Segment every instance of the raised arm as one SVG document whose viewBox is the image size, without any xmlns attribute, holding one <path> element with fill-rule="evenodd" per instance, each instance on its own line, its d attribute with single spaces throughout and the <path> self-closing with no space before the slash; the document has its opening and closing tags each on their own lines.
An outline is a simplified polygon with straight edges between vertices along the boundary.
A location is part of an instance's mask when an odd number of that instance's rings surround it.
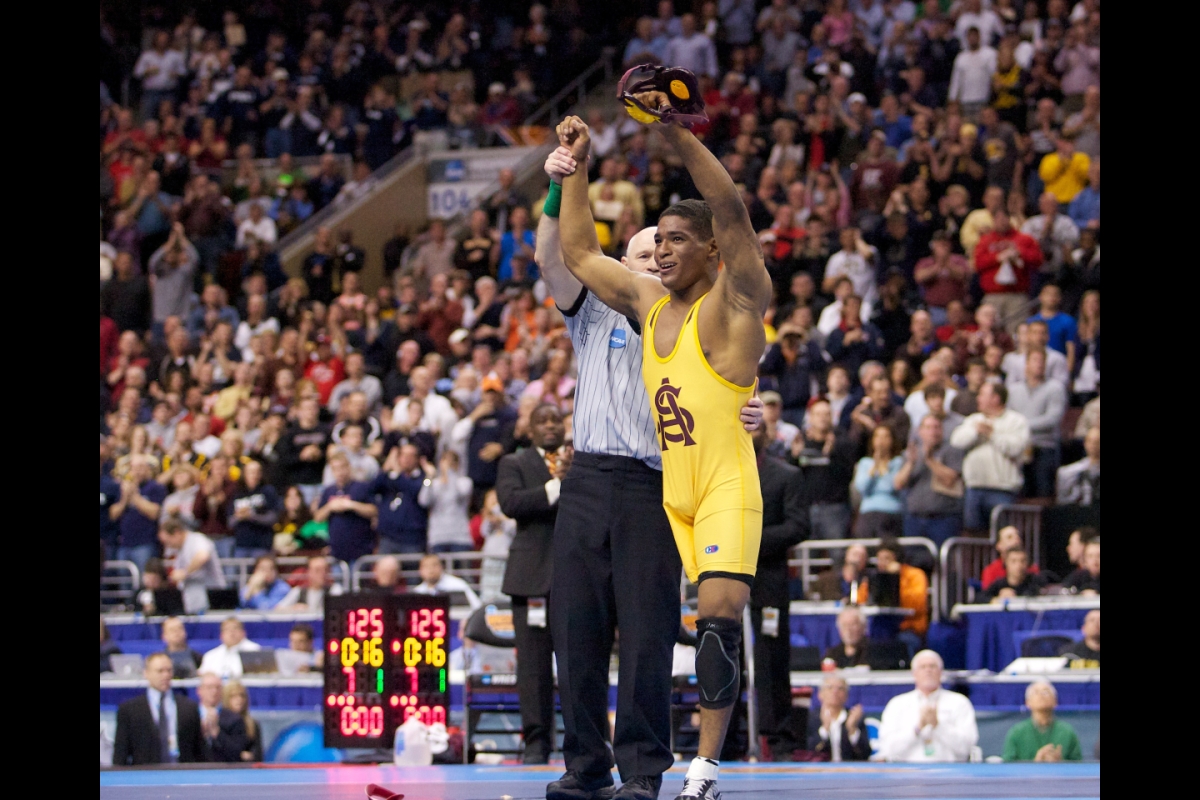
<svg viewBox="0 0 1200 800">
<path fill-rule="evenodd" d="M 577 170 L 563 179 L 560 224 L 561 248 L 565 264 L 572 274 L 602 302 L 622 314 L 642 320 L 653 304 L 666 291 L 658 280 L 632 272 L 615 260 L 604 255 L 599 244 L 588 198 L 586 170 Z M 578 117 L 572 116 L 565 119 L 557 128 L 560 143 L 569 149 L 576 163 L 586 163 L 590 147 L 589 127 Z"/>
<path fill-rule="evenodd" d="M 535 258 L 547 287 L 556 304 L 561 308 L 570 309 L 582 291 L 582 285 L 567 268 L 562 255 L 559 225 L 559 208 L 555 208 L 555 194 L 561 194 L 562 177 L 574 173 L 576 164 L 567 148 L 561 146 L 548 155 L 544 168 L 552 182 L 551 193 L 538 225 L 536 240 Z"/>
<path fill-rule="evenodd" d="M 766 311 L 771 297 L 772 285 L 765 267 L 762 251 L 739 191 L 724 166 L 689 130 L 669 123 L 658 128 L 685 164 L 697 188 L 713 212 L 713 231 L 724 265 L 716 286 L 723 288 L 728 297 L 762 315 Z M 667 97 L 661 93 L 648 93 L 661 96 L 662 103 Z"/>
</svg>

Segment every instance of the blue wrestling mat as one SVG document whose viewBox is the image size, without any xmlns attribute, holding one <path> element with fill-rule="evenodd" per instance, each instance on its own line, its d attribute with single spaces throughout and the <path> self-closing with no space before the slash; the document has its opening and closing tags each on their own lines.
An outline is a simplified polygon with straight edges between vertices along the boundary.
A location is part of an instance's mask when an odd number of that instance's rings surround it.
<svg viewBox="0 0 1200 800">
<path fill-rule="evenodd" d="M 100 800 L 210 800 L 365 800 L 365 784 L 376 783 L 404 794 L 407 800 L 527 800 L 544 798 L 545 784 L 560 777 L 563 767 L 469 766 L 441 766 L 402 768 L 388 766 L 280 767 L 261 766 L 251 768 L 111 770 L 100 773 Z M 722 765 L 720 785 L 723 795 L 730 800 L 889 800 L 905 798 L 935 798 L 939 800 L 978 800 L 1064 798 L 1100 798 L 1100 765 L 1094 762 L 1078 764 L 963 764 L 941 765 L 876 764 L 762 764 L 730 763 Z M 680 764 L 666 775 L 660 798 L 673 799 L 681 787 L 686 765 Z"/>
</svg>

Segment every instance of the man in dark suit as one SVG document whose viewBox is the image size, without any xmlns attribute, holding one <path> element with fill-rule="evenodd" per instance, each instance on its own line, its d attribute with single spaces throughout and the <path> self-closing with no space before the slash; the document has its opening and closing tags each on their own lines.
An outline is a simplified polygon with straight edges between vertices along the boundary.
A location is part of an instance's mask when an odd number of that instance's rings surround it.
<svg viewBox="0 0 1200 800">
<path fill-rule="evenodd" d="M 870 741 L 861 704 L 847 710 L 848 688 L 846 680 L 838 675 L 829 675 L 825 679 L 819 693 L 820 709 L 818 714 L 810 714 L 808 747 L 821 761 L 867 761 L 871 754 Z"/>
<path fill-rule="evenodd" d="M 190 763 L 204 760 L 204 748 L 197 705 L 185 696 L 171 692 L 173 664 L 167 653 L 157 652 L 146 658 L 144 673 L 149 685 L 145 694 L 125 701 L 118 707 L 113 763 L 117 766 L 168 763 Z"/>
<path fill-rule="evenodd" d="M 517 685 L 520 698 L 525 764 L 546 764 L 554 744 L 554 688 L 552 668 L 553 646 L 548 620 L 547 605 L 552 578 L 552 542 L 557 513 L 561 478 L 569 467 L 570 454 L 563 452 L 565 429 L 561 412 L 555 405 L 543 404 L 533 411 L 530 418 L 530 435 L 533 446 L 500 459 L 495 489 L 502 512 L 517 522 L 517 530 L 510 549 L 501 591 L 512 598 L 514 631 L 517 651 Z"/>
<path fill-rule="evenodd" d="M 763 500 L 762 538 L 757 565 L 757 572 L 750 599 L 752 625 L 755 633 L 754 650 L 760 729 L 775 760 L 785 759 L 802 745 L 798 732 L 792 729 L 791 720 L 789 587 L 787 560 L 790 549 L 806 538 L 808 531 L 808 509 L 804 503 L 803 478 L 800 469 L 764 452 L 770 443 L 764 426 L 753 433 Z"/>
</svg>

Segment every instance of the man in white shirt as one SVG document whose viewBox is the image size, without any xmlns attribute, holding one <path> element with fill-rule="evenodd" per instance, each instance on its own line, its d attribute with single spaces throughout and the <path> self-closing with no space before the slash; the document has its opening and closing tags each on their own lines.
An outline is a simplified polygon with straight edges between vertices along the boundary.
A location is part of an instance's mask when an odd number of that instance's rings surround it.
<svg viewBox="0 0 1200 800">
<path fill-rule="evenodd" d="M 972 119 L 989 99 L 991 91 L 991 78 L 996 68 L 996 52 L 991 46 L 981 46 L 981 34 L 977 27 L 968 28 L 966 35 L 967 48 L 956 56 L 953 65 L 948 99 L 961 103 L 964 116 Z"/>
<path fill-rule="evenodd" d="M 823 309 L 818 319 L 817 329 L 823 336 L 827 337 L 842 324 L 842 308 L 845 297 L 855 293 L 853 281 L 848 277 L 843 275 L 834 281 L 832 291 L 835 301 Z M 861 305 L 861 321 L 865 324 L 870 320 L 871 304 L 864 299 Z"/>
<path fill-rule="evenodd" d="M 809 726 L 817 729 L 809 736 L 809 750 L 819 753 L 828 753 L 830 762 L 867 761 L 871 754 L 871 747 L 864 720 L 863 709 L 860 704 L 847 709 L 848 685 L 844 677 L 834 674 L 825 676 L 819 692 L 820 707 L 818 720 Z"/>
<path fill-rule="evenodd" d="M 878 301 L 878 292 L 876 283 L 875 264 L 879 254 L 876 248 L 865 243 L 858 228 L 846 227 L 839 234 L 841 249 L 830 257 L 827 263 L 822 288 L 826 293 L 833 292 L 838 278 L 847 276 L 852 282 L 854 291 L 863 301 L 864 313 Z"/>
<path fill-rule="evenodd" d="M 463 578 L 444 572 L 444 565 L 440 556 L 436 554 L 425 554 L 419 564 L 419 572 L 422 582 L 412 589 L 413 593 L 426 595 L 460 593 L 464 595 L 472 610 L 478 608 L 481 604 L 479 597 Z"/>
<path fill-rule="evenodd" d="M 422 407 L 422 414 L 416 429 L 429 432 L 448 441 L 451 432 L 458 419 L 448 399 L 431 391 L 433 382 L 428 369 L 422 366 L 412 369 L 409 378 L 410 392 L 408 396 L 399 398 L 392 413 L 392 429 L 397 429 L 409 419 L 409 403 L 420 403 Z"/>
<path fill-rule="evenodd" d="M 1045 379 L 1059 382 L 1064 388 L 1070 385 L 1070 372 L 1066 356 L 1058 351 L 1048 348 L 1049 330 L 1046 321 L 1036 319 L 1028 323 L 1023 323 L 1018 329 L 1018 350 L 1005 355 L 1001 364 L 1001 369 L 1005 374 L 1005 384 L 1009 387 L 1024 382 L 1026 371 L 1026 354 L 1034 350 L 1044 351 L 1046 356 Z"/>
<path fill-rule="evenodd" d="M 946 372 L 942 363 L 938 359 L 930 358 L 921 364 L 922 382 L 926 387 L 936 385 L 944 388 L 944 407 L 948 407 L 957 395 L 956 389 L 946 387 Z M 915 433 L 925 415 L 929 413 L 929 406 L 924 390 L 911 392 L 905 400 L 904 409 L 911 419 L 911 430 Z"/>
<path fill-rule="evenodd" d="M 246 638 L 245 630 L 241 621 L 235 617 L 228 617 L 221 623 L 220 634 L 222 644 L 205 653 L 198 670 L 199 673 L 211 672 L 225 678 L 242 676 L 243 670 L 240 653 L 246 651 L 257 651 L 261 649 L 260 645 Z"/>
<path fill-rule="evenodd" d="M 1008 393 L 1004 386 L 988 382 L 980 389 L 977 399 L 979 411 L 967 417 L 950 436 L 950 445 L 965 451 L 962 474 L 966 488 L 964 518 L 964 527 L 969 530 L 982 531 L 988 528 L 992 509 L 996 506 L 1013 503 L 1024 484 L 1023 466 L 1026 449 L 1030 442 L 1030 427 L 1024 416 L 1006 408 Z"/>
<path fill-rule="evenodd" d="M 168 49 L 171 38 L 167 31 L 160 31 L 154 36 L 152 49 L 142 52 L 134 68 L 134 76 L 142 81 L 142 96 L 141 111 L 143 119 L 153 119 L 157 117 L 158 107 L 161 101 L 173 97 L 179 78 L 187 74 L 187 70 L 182 53 Z"/>
<path fill-rule="evenodd" d="M 236 246 L 241 249 L 249 246 L 248 237 L 252 237 L 264 245 L 273 245 L 277 239 L 277 229 L 275 221 L 265 214 L 261 204 L 252 204 L 249 208 L 249 216 L 238 225 L 236 237 Z"/>
<path fill-rule="evenodd" d="M 187 530 L 178 519 L 169 519 L 160 526 L 158 537 L 164 548 L 164 553 L 168 555 L 174 554 L 174 567 L 168 577 L 182 592 L 184 609 L 187 614 L 201 614 L 208 610 L 207 588 L 225 588 L 227 584 L 214 543 L 204 534 Z"/>
<path fill-rule="evenodd" d="M 941 688 L 943 660 L 935 651 L 924 650 L 913 656 L 912 669 L 916 689 L 892 698 L 884 709 L 879 730 L 879 752 L 887 761 L 904 762 L 967 762 L 978 740 L 978 732 L 973 705 L 966 696 Z"/>
</svg>

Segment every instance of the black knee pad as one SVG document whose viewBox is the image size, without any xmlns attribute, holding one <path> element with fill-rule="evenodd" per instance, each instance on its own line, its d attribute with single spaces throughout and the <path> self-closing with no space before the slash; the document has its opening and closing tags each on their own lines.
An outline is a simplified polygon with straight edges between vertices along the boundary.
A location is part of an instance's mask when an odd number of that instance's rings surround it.
<svg viewBox="0 0 1200 800">
<path fill-rule="evenodd" d="M 719 709 L 730 707 L 737 699 L 740 687 L 740 651 L 743 625 L 739 620 L 717 617 L 697 619 L 697 637 L 699 641 L 696 654 L 696 671 L 699 690 L 699 703 L 702 708 Z"/>
</svg>

